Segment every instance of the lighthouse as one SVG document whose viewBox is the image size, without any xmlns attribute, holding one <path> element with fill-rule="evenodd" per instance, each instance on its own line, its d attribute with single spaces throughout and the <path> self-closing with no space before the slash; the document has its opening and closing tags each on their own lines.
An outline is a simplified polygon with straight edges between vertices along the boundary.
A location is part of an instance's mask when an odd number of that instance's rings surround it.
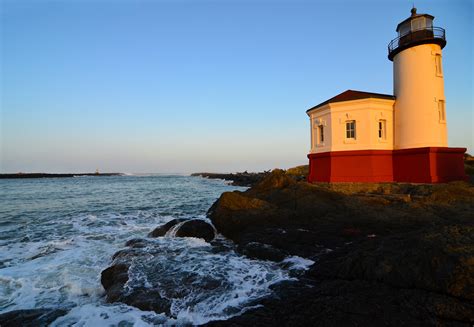
<svg viewBox="0 0 474 327">
<path fill-rule="evenodd" d="M 446 37 L 444 28 L 433 26 L 434 17 L 428 14 L 417 14 L 417 9 L 413 8 L 410 16 L 399 24 L 396 29 L 399 36 L 390 42 L 388 58 L 393 61 L 393 90 L 396 101 L 394 105 L 394 118 L 395 124 L 394 149 L 404 149 L 422 147 L 447 147 L 446 100 L 444 94 L 444 83 L 442 63 L 442 50 L 446 45 Z"/>
<path fill-rule="evenodd" d="M 393 95 L 351 90 L 347 90 L 307 110 L 310 122 L 310 148 L 308 182 L 385 182 L 436 183 L 467 179 L 464 169 L 463 158 L 466 148 L 448 148 L 446 109 L 446 100 L 444 92 L 444 73 L 442 63 L 442 50 L 446 45 L 446 34 L 443 28 L 433 26 L 434 16 L 427 14 L 418 14 L 416 8 L 412 8 L 411 15 L 396 26 L 397 37 L 388 44 L 388 59 L 393 62 Z"/>
</svg>

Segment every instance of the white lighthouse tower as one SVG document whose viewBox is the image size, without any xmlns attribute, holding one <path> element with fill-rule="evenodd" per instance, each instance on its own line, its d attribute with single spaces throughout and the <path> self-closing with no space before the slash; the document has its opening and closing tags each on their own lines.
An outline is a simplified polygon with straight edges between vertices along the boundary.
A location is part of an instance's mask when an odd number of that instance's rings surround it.
<svg viewBox="0 0 474 327">
<path fill-rule="evenodd" d="M 442 63 L 442 50 L 446 44 L 445 32 L 443 28 L 433 26 L 434 17 L 427 14 L 417 14 L 416 8 L 412 8 L 410 16 L 399 24 L 396 29 L 398 37 L 389 44 L 389 53 L 388 58 L 393 61 L 394 95 L 396 99 L 394 106 L 394 149 L 402 149 L 428 147 L 447 147 L 447 131 L 444 89 L 444 83 Z"/>
<path fill-rule="evenodd" d="M 446 45 L 445 29 L 433 26 L 434 17 L 427 14 L 417 14 L 416 8 L 412 8 L 410 16 L 399 24 L 396 29 L 398 36 L 388 44 L 388 57 L 393 63 L 394 95 L 350 90 L 341 93 L 305 111 L 310 118 L 311 138 L 311 149 L 309 155 L 308 182 L 392 182 L 415 183 L 440 183 L 467 179 L 464 169 L 463 156 L 467 148 L 451 148 L 447 146 L 446 100 L 444 93 L 444 82 L 442 62 L 442 50 Z"/>
</svg>

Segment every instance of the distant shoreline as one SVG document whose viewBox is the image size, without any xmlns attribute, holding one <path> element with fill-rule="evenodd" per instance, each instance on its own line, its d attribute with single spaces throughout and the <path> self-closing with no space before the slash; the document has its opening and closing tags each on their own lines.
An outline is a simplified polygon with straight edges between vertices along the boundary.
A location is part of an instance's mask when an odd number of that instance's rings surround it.
<svg viewBox="0 0 474 327">
<path fill-rule="evenodd" d="M 92 176 L 96 177 L 107 176 L 107 177 L 112 176 L 122 176 L 122 173 L 64 173 L 60 174 L 54 173 L 13 173 L 11 174 L 0 174 L 0 179 L 13 179 L 36 178 L 68 178 L 82 176 Z"/>
</svg>

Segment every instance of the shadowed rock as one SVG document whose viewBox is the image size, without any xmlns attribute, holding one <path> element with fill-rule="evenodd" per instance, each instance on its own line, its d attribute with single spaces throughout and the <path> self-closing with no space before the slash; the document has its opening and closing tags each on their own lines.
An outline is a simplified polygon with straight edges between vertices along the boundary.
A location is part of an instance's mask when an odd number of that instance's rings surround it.
<svg viewBox="0 0 474 327">
<path fill-rule="evenodd" d="M 101 282 L 103 286 L 106 291 L 107 297 L 107 302 L 114 302 L 119 301 L 122 297 L 123 291 L 123 287 L 129 278 L 128 274 L 129 266 L 128 264 L 120 263 L 111 266 L 102 271 L 101 276 Z"/>
<path fill-rule="evenodd" d="M 174 219 L 163 225 L 158 227 L 148 235 L 152 237 L 165 236 L 168 231 L 172 228 L 181 223 L 182 223 L 178 228 L 174 236 L 177 237 L 191 237 L 202 238 L 208 242 L 212 241 L 215 237 L 215 231 L 212 225 L 202 220 L 198 219 L 193 219 L 189 220 L 185 219 Z M 134 242 L 132 240 L 128 242 Z"/>
<path fill-rule="evenodd" d="M 101 276 L 101 282 L 106 292 L 107 302 L 111 303 L 120 302 L 133 306 L 146 311 L 154 311 L 158 313 L 165 313 L 169 314 L 170 306 L 171 304 L 169 300 L 162 298 L 158 289 L 146 288 L 136 288 L 129 290 L 125 289 L 125 285 L 129 279 L 129 272 L 130 264 L 125 262 L 135 257 L 136 253 L 127 253 L 126 250 L 122 250 L 114 255 L 115 259 L 119 263 L 116 263 L 102 271 Z"/>
<path fill-rule="evenodd" d="M 254 259 L 267 260 L 278 262 L 283 260 L 287 255 L 285 252 L 274 248 L 270 245 L 257 242 L 250 242 L 243 245 L 238 246 L 238 251 L 246 256 Z"/>
<path fill-rule="evenodd" d="M 201 238 L 208 242 L 214 239 L 215 233 L 213 226 L 206 222 L 205 221 L 196 219 L 197 220 L 190 220 L 183 223 L 179 228 L 176 233 L 176 237 L 192 237 Z"/>
<path fill-rule="evenodd" d="M 31 309 L 27 310 L 16 310 L 5 313 L 0 315 L 0 326 L 5 327 L 15 327 L 19 326 L 30 327 L 38 327 L 49 326 L 52 322 L 58 318 L 67 314 L 68 310 L 62 309 Z"/>
</svg>

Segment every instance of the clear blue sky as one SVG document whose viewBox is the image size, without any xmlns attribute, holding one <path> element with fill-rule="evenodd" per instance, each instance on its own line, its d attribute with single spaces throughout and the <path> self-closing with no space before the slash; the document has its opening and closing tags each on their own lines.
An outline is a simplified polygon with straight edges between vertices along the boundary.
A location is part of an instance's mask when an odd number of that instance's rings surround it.
<svg viewBox="0 0 474 327">
<path fill-rule="evenodd" d="M 392 94 L 392 64 L 387 58 L 387 43 L 396 36 L 395 26 L 409 15 L 413 1 L 108 1 L 77 0 L 49 1 L 1 0 L 1 53 L 0 172 L 91 172 L 98 168 L 102 171 L 138 172 L 251 171 L 306 164 L 309 145 L 309 122 L 304 110 L 347 89 Z M 473 2 L 469 0 L 414 1 L 419 13 L 429 13 L 435 16 L 435 25 L 446 28 L 448 43 L 443 53 L 449 140 L 449 145 L 466 147 L 474 153 L 473 118 Z"/>
</svg>

